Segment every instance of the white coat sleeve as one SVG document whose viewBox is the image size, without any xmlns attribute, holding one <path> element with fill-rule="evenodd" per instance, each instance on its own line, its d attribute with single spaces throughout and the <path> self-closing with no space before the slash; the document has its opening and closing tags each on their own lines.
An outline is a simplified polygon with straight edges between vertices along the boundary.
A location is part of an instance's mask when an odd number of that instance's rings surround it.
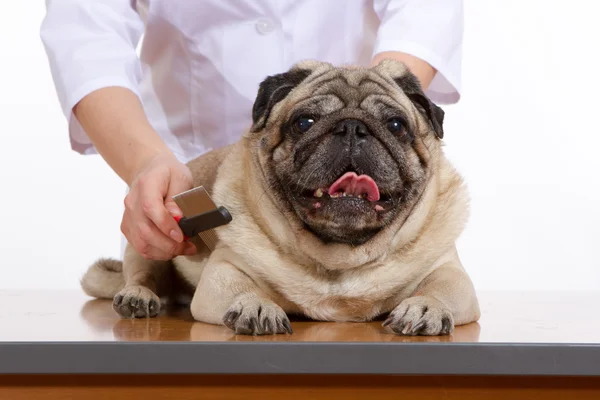
<svg viewBox="0 0 600 400">
<path fill-rule="evenodd" d="M 82 154 L 90 154 L 96 152 L 84 131 L 72 113 L 73 107 L 84 97 L 93 91 L 104 87 L 115 86 L 127 88 L 139 96 L 138 87 L 141 76 L 141 66 L 136 50 L 137 45 L 143 32 L 144 26 L 140 16 L 133 7 L 131 0 L 46 0 L 46 14 L 40 29 L 40 36 L 46 52 L 54 84 L 63 113 L 69 124 L 69 133 L 72 149 Z"/>
<path fill-rule="evenodd" d="M 460 100 L 463 27 L 463 0 L 374 0 L 375 13 L 379 16 L 380 22 L 373 55 L 386 51 L 398 51 L 410 54 L 429 63 L 437 72 L 427 91 L 427 95 L 435 102 L 441 104 L 454 104 Z"/>
</svg>

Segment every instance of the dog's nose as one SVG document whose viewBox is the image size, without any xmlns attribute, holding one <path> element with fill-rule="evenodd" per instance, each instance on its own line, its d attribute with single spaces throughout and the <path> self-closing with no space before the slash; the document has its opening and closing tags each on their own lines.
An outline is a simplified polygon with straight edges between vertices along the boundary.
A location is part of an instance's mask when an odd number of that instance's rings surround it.
<svg viewBox="0 0 600 400">
<path fill-rule="evenodd" d="M 362 121 L 355 119 L 346 119 L 339 122 L 336 126 L 334 130 L 334 134 L 343 135 L 352 135 L 362 137 L 369 135 L 369 131 L 366 125 Z"/>
</svg>

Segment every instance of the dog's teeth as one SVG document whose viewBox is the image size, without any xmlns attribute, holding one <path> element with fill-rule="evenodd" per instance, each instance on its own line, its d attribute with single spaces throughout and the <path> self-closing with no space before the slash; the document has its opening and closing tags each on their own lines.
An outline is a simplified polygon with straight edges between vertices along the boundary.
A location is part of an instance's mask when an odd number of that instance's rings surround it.
<svg viewBox="0 0 600 400">
<path fill-rule="evenodd" d="M 349 195 L 345 192 L 343 192 L 342 195 L 343 197 L 347 197 Z"/>
<path fill-rule="evenodd" d="M 320 198 L 323 196 L 323 192 L 320 188 L 316 190 L 314 194 L 315 197 Z"/>
<path fill-rule="evenodd" d="M 338 192 L 336 193 L 332 193 L 331 192 L 330 197 L 335 198 L 342 196 L 340 195 L 342 194 Z"/>
<path fill-rule="evenodd" d="M 382 206 L 380 205 L 376 205 L 375 208 L 376 211 L 379 212 L 383 211 L 384 210 Z"/>
</svg>

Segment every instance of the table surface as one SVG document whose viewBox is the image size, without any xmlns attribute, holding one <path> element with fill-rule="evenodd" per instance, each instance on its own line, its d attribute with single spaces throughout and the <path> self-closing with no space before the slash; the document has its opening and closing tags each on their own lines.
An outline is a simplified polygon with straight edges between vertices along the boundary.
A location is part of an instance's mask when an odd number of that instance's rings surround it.
<svg viewBox="0 0 600 400">
<path fill-rule="evenodd" d="M 73 370 L 110 373 L 136 372 L 261 373 L 285 372 L 296 373 L 314 372 L 331 373 L 434 373 L 600 375 L 600 315 L 597 311 L 600 292 L 578 292 L 479 293 L 482 315 L 478 323 L 457 327 L 452 335 L 435 337 L 406 337 L 394 335 L 382 328 L 381 321 L 366 323 L 332 323 L 292 320 L 294 335 L 256 336 L 236 335 L 225 327 L 195 322 L 186 308 L 166 308 L 158 318 L 133 320 L 122 319 L 112 310 L 110 301 L 91 299 L 77 291 L 12 291 L 0 290 L 0 373 L 59 373 Z M 125 364 L 114 363 L 114 357 L 128 358 Z"/>
</svg>

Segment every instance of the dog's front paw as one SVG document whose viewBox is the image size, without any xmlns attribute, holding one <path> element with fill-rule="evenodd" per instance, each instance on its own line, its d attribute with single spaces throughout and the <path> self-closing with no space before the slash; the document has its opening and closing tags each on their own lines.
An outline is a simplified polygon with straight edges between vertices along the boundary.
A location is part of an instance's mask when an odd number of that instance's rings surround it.
<svg viewBox="0 0 600 400">
<path fill-rule="evenodd" d="M 160 310 L 160 300 L 158 296 L 149 289 L 145 287 L 137 285 L 124 287 L 113 299 L 113 309 L 121 316 L 125 318 L 139 318 L 156 317 Z"/>
<path fill-rule="evenodd" d="M 223 321 L 224 325 L 233 330 L 236 334 L 259 335 L 266 335 L 292 333 L 290 322 L 285 312 L 276 304 L 269 300 L 253 297 L 243 297 L 236 300 L 223 317 Z"/>
<path fill-rule="evenodd" d="M 431 297 L 423 296 L 409 298 L 401 302 L 390 314 L 383 324 L 384 327 L 388 327 L 397 334 L 413 336 L 420 335 L 429 335 L 433 336 L 450 334 L 454 328 L 454 321 L 451 313 L 441 302 Z"/>
</svg>

